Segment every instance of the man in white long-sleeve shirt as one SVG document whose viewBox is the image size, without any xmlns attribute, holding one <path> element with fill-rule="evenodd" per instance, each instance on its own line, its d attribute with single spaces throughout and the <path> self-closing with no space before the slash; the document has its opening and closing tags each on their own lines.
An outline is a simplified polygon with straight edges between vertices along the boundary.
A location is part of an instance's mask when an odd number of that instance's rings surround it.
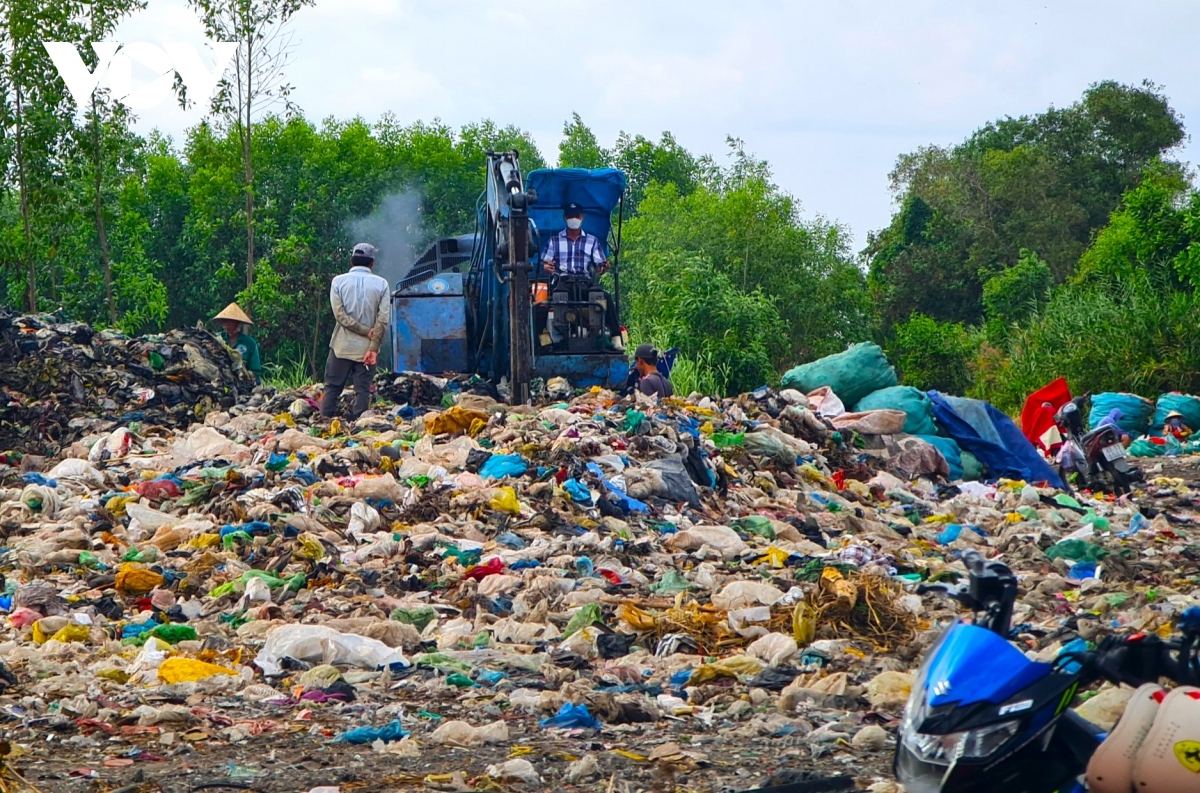
<svg viewBox="0 0 1200 793">
<path fill-rule="evenodd" d="M 370 389 L 381 344 L 386 335 L 390 314 L 390 286 L 386 280 L 372 272 L 376 257 L 376 248 L 368 243 L 359 243 L 354 247 L 349 271 L 335 277 L 331 285 L 330 298 L 336 323 L 326 363 L 321 410 L 322 416 L 329 418 L 336 416 L 338 401 L 347 382 L 354 382 L 355 402 L 351 418 L 356 418 L 368 409 L 370 402 Z"/>
</svg>

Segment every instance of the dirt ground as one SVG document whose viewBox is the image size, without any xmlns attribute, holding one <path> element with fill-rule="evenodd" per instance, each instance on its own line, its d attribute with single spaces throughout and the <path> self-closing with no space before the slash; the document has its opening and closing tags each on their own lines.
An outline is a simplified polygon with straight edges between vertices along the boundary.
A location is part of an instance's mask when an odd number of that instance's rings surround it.
<svg viewBox="0 0 1200 793">
<path fill-rule="evenodd" d="M 352 717 L 348 712 L 320 714 L 311 722 L 291 722 L 293 733 L 252 736 L 233 745 L 217 737 L 163 746 L 161 735 L 109 736 L 101 731 L 85 738 L 72 722 L 59 731 L 44 724 L 8 732 L 8 740 L 28 747 L 30 754 L 10 760 L 10 768 L 41 791 L 111 791 L 180 793 L 205 790 L 250 790 L 268 793 L 289 793 L 319 786 L 338 786 L 344 791 L 459 790 L 538 791 L 542 790 L 681 791 L 741 791 L 761 786 L 772 773 L 809 770 L 825 775 L 853 774 L 864 785 L 887 774 L 891 752 L 865 753 L 842 746 L 819 759 L 800 735 L 771 738 L 744 736 L 747 723 L 716 722 L 716 729 L 702 731 L 694 721 L 604 729 L 599 735 L 549 737 L 532 716 L 515 717 L 508 723 L 512 739 L 508 746 L 459 749 L 423 745 L 420 758 L 405 759 L 373 752 L 371 747 L 331 743 L 331 737 Z M 488 765 L 516 756 L 529 760 L 545 781 L 542 785 L 481 780 Z M 617 750 L 644 756 L 670 739 L 695 760 L 673 769 L 621 755 Z M 569 785 L 562 782 L 569 763 L 587 753 L 595 755 L 602 772 L 589 782 Z M 4 791 L 25 789 L 11 772 L 4 775 Z M 473 787 L 456 787 L 450 776 L 458 770 Z M 273 716 L 283 722 L 295 713 L 278 713 Z M 128 763 L 119 767 L 106 767 L 106 761 Z"/>
</svg>

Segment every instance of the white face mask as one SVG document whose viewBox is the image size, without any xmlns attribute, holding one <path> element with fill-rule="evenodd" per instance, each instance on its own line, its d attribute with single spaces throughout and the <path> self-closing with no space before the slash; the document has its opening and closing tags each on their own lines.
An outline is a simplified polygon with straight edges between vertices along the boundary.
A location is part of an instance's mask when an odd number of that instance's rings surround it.
<svg viewBox="0 0 1200 793">
<path fill-rule="evenodd" d="M 581 218 L 570 218 L 566 220 L 567 228 L 571 230 L 578 230 L 582 227 L 583 219 Z"/>
</svg>

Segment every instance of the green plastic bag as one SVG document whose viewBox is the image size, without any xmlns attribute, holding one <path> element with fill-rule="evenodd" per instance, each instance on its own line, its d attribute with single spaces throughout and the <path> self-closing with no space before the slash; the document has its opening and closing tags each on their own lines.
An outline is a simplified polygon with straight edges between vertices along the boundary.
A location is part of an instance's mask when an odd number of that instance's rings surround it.
<svg viewBox="0 0 1200 793">
<path fill-rule="evenodd" d="M 961 478 L 965 481 L 980 481 L 984 479 L 985 474 L 984 467 L 974 455 L 966 450 L 961 450 L 961 458 L 963 473 Z"/>
<path fill-rule="evenodd" d="M 894 386 L 875 391 L 858 401 L 852 411 L 857 412 L 886 409 L 903 411 L 906 415 L 904 432 L 912 435 L 935 436 L 939 433 L 933 417 L 932 403 L 924 392 L 910 386 Z"/>
<path fill-rule="evenodd" d="M 845 405 L 853 404 L 875 391 L 895 386 L 898 382 L 894 368 L 888 362 L 881 348 L 872 342 L 864 342 L 852 346 L 848 350 L 790 369 L 782 378 L 781 387 L 796 389 L 806 394 L 822 386 L 829 386 Z"/>
<path fill-rule="evenodd" d="M 1140 438 L 1132 442 L 1128 450 L 1130 456 L 1138 458 L 1146 458 L 1162 456 L 1167 452 L 1165 445 L 1155 443 L 1147 438 Z"/>
<path fill-rule="evenodd" d="M 710 437 L 717 449 L 723 449 L 735 446 L 744 446 L 745 433 L 716 432 Z"/>
<path fill-rule="evenodd" d="M 731 528 L 762 537 L 771 541 L 775 540 L 776 536 L 774 527 L 769 519 L 765 517 L 757 515 L 751 515 L 734 520 L 731 524 Z"/>
<path fill-rule="evenodd" d="M 949 471 L 949 478 L 953 481 L 965 480 L 965 475 L 963 456 L 963 452 L 955 440 L 934 435 L 923 435 L 916 436 L 935 447 L 947 463 Z"/>
<path fill-rule="evenodd" d="M 603 623 L 603 617 L 598 603 L 589 603 L 580 608 L 571 618 L 564 631 L 563 636 L 565 638 L 582 629 L 596 623 Z"/>
<path fill-rule="evenodd" d="M 417 666 L 434 668 L 446 674 L 456 671 L 468 673 L 472 671 L 472 667 L 468 664 L 441 653 L 430 653 L 415 656 L 414 661 Z"/>
<path fill-rule="evenodd" d="M 413 625 L 419 632 L 424 630 L 430 623 L 437 619 L 436 611 L 430 606 L 408 609 L 399 606 L 391 612 L 390 619 L 403 623 Z"/>
<path fill-rule="evenodd" d="M 657 594 L 670 596 L 689 589 L 690 585 L 676 569 L 672 568 L 668 568 L 659 581 L 649 584 L 649 590 Z"/>
<path fill-rule="evenodd" d="M 1063 540 L 1046 551 L 1046 556 L 1051 559 L 1061 558 L 1068 561 L 1077 562 L 1083 561 L 1092 562 L 1102 560 L 1108 553 L 1105 549 L 1096 544 L 1077 539 Z"/>
</svg>

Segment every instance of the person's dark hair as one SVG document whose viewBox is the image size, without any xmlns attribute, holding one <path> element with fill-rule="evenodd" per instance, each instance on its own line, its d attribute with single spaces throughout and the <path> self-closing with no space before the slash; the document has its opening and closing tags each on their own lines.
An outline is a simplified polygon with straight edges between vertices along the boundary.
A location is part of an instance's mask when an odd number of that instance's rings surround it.
<svg viewBox="0 0 1200 793">
<path fill-rule="evenodd" d="M 369 267 L 373 266 L 375 260 L 370 257 L 355 255 L 351 256 L 351 262 L 353 266 L 364 266 Z"/>
</svg>

